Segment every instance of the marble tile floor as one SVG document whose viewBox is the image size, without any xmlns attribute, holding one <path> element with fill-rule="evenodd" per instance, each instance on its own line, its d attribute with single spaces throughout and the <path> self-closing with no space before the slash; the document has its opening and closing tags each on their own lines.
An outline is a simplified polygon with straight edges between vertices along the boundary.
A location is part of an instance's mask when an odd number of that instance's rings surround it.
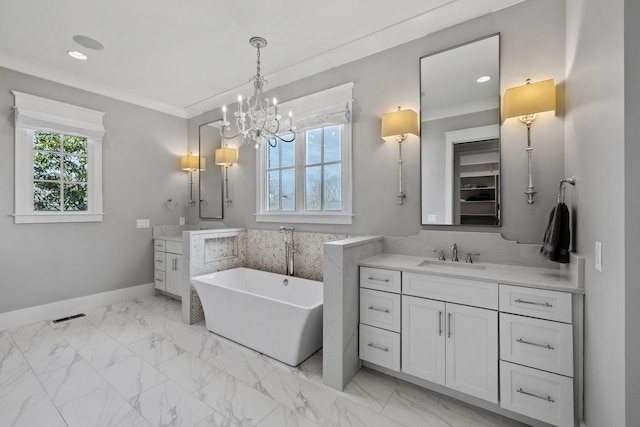
<svg viewBox="0 0 640 427">
<path fill-rule="evenodd" d="M 106 426 L 130 427 L 157 426 L 243 426 L 276 427 L 360 426 L 364 427 L 409 426 L 502 427 L 523 425 L 516 422 L 368 369 L 363 368 L 341 393 L 322 384 L 322 358 L 321 350 L 295 369 L 207 331 L 204 324 L 187 325 L 180 322 L 180 303 L 163 296 L 154 296 L 103 307 L 85 312 L 86 316 L 60 323 L 39 322 L 13 329 L 0 331 L 0 426 L 76 426 L 83 427 Z"/>
</svg>

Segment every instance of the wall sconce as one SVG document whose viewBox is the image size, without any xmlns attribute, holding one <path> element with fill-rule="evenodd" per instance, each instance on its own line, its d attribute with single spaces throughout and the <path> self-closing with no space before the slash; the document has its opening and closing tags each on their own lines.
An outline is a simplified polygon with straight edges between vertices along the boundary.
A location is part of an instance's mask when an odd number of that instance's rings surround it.
<svg viewBox="0 0 640 427">
<path fill-rule="evenodd" d="M 196 170 L 205 171 L 205 158 L 201 157 L 195 156 L 191 153 L 190 155 L 181 157 L 180 162 L 180 169 L 189 172 L 189 206 L 191 207 L 195 206 L 196 202 L 193 198 L 193 174 Z"/>
<path fill-rule="evenodd" d="M 518 116 L 520 121 L 527 125 L 527 147 L 526 149 L 528 157 L 528 186 L 525 193 L 528 197 L 528 203 L 533 205 L 535 192 L 532 180 L 532 153 L 533 149 L 531 145 L 531 125 L 536 117 L 536 113 L 555 110 L 556 106 L 556 95 L 554 81 L 551 79 L 535 83 L 531 83 L 529 78 L 525 85 L 511 88 L 504 93 L 502 117 L 503 122 L 508 118 Z"/>
<path fill-rule="evenodd" d="M 225 206 L 229 207 L 232 201 L 229 197 L 228 180 L 228 167 L 238 162 L 238 150 L 234 148 L 225 147 L 221 148 L 215 150 L 215 165 L 221 165 L 224 171 L 225 191 Z"/>
<path fill-rule="evenodd" d="M 402 177 L 402 167 L 403 163 L 402 154 L 402 143 L 406 138 L 408 134 L 419 135 L 419 129 L 418 114 L 411 109 L 401 110 L 400 105 L 397 111 L 382 115 L 382 125 L 381 134 L 383 138 L 388 137 L 395 136 L 399 147 L 399 158 L 398 162 L 399 168 L 399 190 L 397 196 L 399 205 L 403 205 L 406 196 L 403 190 Z"/>
</svg>

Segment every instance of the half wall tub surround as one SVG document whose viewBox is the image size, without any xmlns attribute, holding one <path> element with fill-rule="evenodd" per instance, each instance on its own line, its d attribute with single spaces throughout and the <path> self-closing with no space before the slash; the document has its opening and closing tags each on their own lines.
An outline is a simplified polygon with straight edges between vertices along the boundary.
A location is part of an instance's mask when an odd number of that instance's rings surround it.
<svg viewBox="0 0 640 427">
<path fill-rule="evenodd" d="M 184 322 L 190 324 L 196 323 L 204 319 L 200 299 L 190 283 L 190 278 L 192 277 L 243 266 L 245 265 L 247 258 L 246 250 L 247 246 L 247 229 L 224 228 L 222 229 L 194 230 L 183 232 L 184 257 L 183 262 L 184 267 L 181 278 L 183 292 L 182 299 L 182 317 Z"/>
<path fill-rule="evenodd" d="M 251 348 L 292 366 L 296 366 L 321 348 L 323 335 L 323 283 L 289 276 L 244 268 L 238 268 L 191 278 L 191 282 L 199 295 L 204 310 L 207 329 L 215 333 Z"/>
<path fill-rule="evenodd" d="M 278 230 L 266 230 L 222 228 L 207 230 L 195 230 L 184 233 L 185 249 L 185 270 L 183 279 L 185 284 L 184 289 L 190 291 L 182 300 L 192 302 L 183 304 L 183 321 L 192 324 L 205 320 L 200 298 L 190 282 L 191 277 L 242 267 L 282 274 L 286 272 L 286 263 L 282 232 Z M 295 276 L 314 281 L 323 281 L 323 246 L 325 242 L 345 239 L 347 235 L 327 233 L 296 232 L 294 238 L 296 251 L 295 268 Z M 177 231 L 171 233 L 177 235 Z"/>
</svg>

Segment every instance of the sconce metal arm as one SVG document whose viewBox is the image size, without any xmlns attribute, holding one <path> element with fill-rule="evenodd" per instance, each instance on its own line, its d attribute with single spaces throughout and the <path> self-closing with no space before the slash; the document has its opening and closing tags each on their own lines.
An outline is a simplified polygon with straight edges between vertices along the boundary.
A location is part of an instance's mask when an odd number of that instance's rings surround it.
<svg viewBox="0 0 640 427">
<path fill-rule="evenodd" d="M 402 142 L 406 139 L 406 135 L 401 135 L 403 136 L 398 136 L 399 158 L 398 162 L 399 168 L 399 188 L 397 198 L 398 196 L 398 204 L 403 206 L 406 196 L 403 190 L 403 167 L 402 146 Z"/>
<path fill-rule="evenodd" d="M 189 203 L 189 207 L 191 207 L 195 206 L 196 202 L 193 198 L 193 175 L 194 171 L 193 170 L 189 170 L 189 184 L 190 192 Z"/>
<path fill-rule="evenodd" d="M 229 197 L 229 186 L 228 169 L 230 165 L 231 164 L 224 164 L 223 167 L 224 171 L 225 191 L 225 199 L 224 204 L 225 202 L 225 207 L 229 207 L 232 202 L 232 201 Z"/>
<path fill-rule="evenodd" d="M 533 148 L 531 144 L 531 125 L 536 116 L 534 113 L 529 115 L 522 116 L 518 119 L 527 126 L 527 148 L 526 148 L 528 159 L 528 186 L 525 192 L 528 198 L 528 204 L 532 204 L 535 202 L 534 197 L 537 192 L 534 188 L 532 180 L 532 154 Z"/>
</svg>

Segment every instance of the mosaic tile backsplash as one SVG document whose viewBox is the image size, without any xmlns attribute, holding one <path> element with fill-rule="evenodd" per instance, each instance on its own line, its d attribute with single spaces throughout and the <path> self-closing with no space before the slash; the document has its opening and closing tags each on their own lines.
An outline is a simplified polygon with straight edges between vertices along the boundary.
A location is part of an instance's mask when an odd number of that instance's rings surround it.
<svg viewBox="0 0 640 427">
<path fill-rule="evenodd" d="M 282 274 L 286 273 L 285 252 L 285 241 L 290 238 L 289 232 L 285 232 L 270 230 L 247 230 L 247 255 L 246 266 L 250 268 Z M 294 255 L 294 276 L 319 281 L 323 281 L 323 246 L 325 242 L 344 239 L 350 236 L 341 234 L 294 232 L 294 242 L 298 250 Z"/>
</svg>

